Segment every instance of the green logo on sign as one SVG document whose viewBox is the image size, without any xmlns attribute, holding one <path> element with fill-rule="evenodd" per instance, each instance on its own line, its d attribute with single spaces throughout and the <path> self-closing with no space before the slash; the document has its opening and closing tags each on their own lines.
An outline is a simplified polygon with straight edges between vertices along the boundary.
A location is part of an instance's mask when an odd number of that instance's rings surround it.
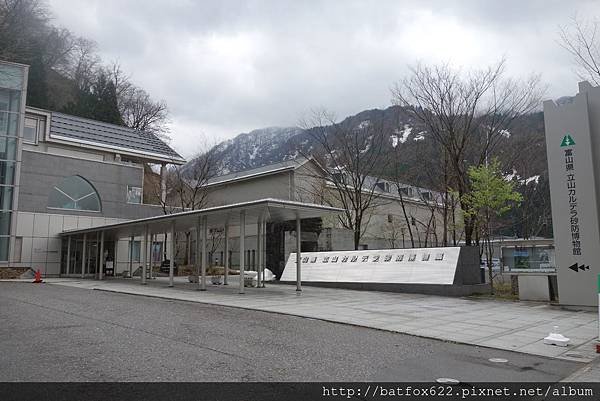
<svg viewBox="0 0 600 401">
<path fill-rule="evenodd" d="M 560 146 L 562 147 L 575 145 L 575 141 L 573 139 L 570 135 L 571 134 L 566 134 L 563 138 Z"/>
</svg>

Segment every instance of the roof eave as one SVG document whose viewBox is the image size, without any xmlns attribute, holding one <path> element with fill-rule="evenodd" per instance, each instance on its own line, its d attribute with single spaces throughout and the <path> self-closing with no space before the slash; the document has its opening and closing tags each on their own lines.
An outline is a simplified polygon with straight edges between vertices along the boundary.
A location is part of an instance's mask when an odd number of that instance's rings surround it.
<svg viewBox="0 0 600 401">
<path fill-rule="evenodd" d="M 130 156 L 141 157 L 151 161 L 155 161 L 169 164 L 182 165 L 188 162 L 180 156 L 172 157 L 155 153 L 140 151 L 135 151 L 130 149 L 89 141 L 72 138 L 51 133 L 46 140 L 52 143 L 57 143 L 72 146 L 77 146 L 82 148 L 106 151 L 113 151 L 113 152 Z"/>
</svg>

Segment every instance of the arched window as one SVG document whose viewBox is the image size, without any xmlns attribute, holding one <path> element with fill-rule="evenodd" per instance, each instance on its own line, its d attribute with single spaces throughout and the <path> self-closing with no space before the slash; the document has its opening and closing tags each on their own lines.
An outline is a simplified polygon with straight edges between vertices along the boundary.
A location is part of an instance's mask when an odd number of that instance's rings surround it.
<svg viewBox="0 0 600 401">
<path fill-rule="evenodd" d="M 66 178 L 53 188 L 49 196 L 48 207 L 53 208 L 68 209 L 101 212 L 101 204 L 99 196 L 93 185 L 81 176 L 75 175 Z"/>
</svg>

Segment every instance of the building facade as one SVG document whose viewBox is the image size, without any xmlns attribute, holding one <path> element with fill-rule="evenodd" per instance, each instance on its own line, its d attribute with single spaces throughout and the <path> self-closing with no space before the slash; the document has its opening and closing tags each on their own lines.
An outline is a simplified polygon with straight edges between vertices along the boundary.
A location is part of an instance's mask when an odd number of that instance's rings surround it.
<svg viewBox="0 0 600 401">
<path fill-rule="evenodd" d="M 400 190 L 403 195 L 404 211 L 398 193 L 397 184 L 383 180 L 377 180 L 375 201 L 367 213 L 359 249 L 409 248 L 413 247 L 408 228 L 409 224 L 413 235 L 414 247 L 442 246 L 443 233 L 442 210 L 439 201 L 440 194 L 430 190 L 409 185 L 402 185 Z M 264 198 L 272 198 L 342 207 L 336 200 L 336 189 L 327 179 L 322 167 L 312 159 L 297 158 L 279 163 L 211 178 L 202 189 L 206 194 L 206 206 L 216 206 L 244 202 Z M 339 218 L 331 217 L 319 222 L 303 222 L 306 226 L 302 231 L 302 251 L 309 251 L 354 250 L 354 236 L 352 231 L 344 227 Z M 281 272 L 290 253 L 295 252 L 296 242 L 293 224 L 279 224 L 268 224 L 267 260 L 269 268 L 277 274 Z M 250 227 L 247 260 L 252 260 L 253 238 L 254 228 Z M 232 260 L 235 265 L 236 255 L 232 255 Z M 218 249 L 214 258 L 219 259 Z"/>
<path fill-rule="evenodd" d="M 50 111 L 26 107 L 27 66 L 0 62 L 0 122 L 2 177 L 0 230 L 0 265 L 15 267 L 27 267 L 39 270 L 46 276 L 81 274 L 80 271 L 65 272 L 59 233 L 65 230 L 88 227 L 163 214 L 161 206 L 144 204 L 144 166 L 148 164 L 159 165 L 164 174 L 167 164 L 182 164 L 186 161 L 156 136 L 124 127 Z M 117 245 L 125 262 L 129 252 L 135 252 L 137 239 L 133 239 L 133 246 L 125 241 Z M 97 253 L 98 243 L 92 239 L 86 243 L 87 256 Z M 84 274 L 94 274 L 96 267 L 92 261 L 90 270 Z M 84 244 L 71 244 L 80 249 Z"/>
</svg>

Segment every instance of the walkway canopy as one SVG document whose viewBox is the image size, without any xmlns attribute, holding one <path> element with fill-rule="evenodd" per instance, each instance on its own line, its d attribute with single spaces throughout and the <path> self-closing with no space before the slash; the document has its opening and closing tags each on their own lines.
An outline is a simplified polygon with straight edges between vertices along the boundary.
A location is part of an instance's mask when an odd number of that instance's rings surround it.
<svg viewBox="0 0 600 401">
<path fill-rule="evenodd" d="M 177 232 L 197 232 L 197 255 L 203 255 L 195 260 L 200 278 L 198 282 L 200 291 L 206 289 L 206 245 L 209 228 L 224 228 L 225 282 L 226 283 L 230 263 L 229 258 L 229 227 L 239 227 L 240 261 L 240 277 L 244 277 L 244 248 L 245 227 L 249 224 L 257 224 L 257 243 L 259 259 L 258 284 L 264 286 L 261 279 L 265 266 L 266 222 L 296 221 L 297 273 L 297 290 L 301 291 L 300 248 L 300 223 L 302 219 L 315 218 L 342 213 L 343 209 L 314 204 L 268 198 L 264 199 L 146 218 L 82 229 L 66 230 L 60 236 L 68 241 L 67 260 L 67 270 L 69 270 L 71 237 L 83 237 L 85 251 L 86 238 L 100 238 L 100 255 L 104 255 L 104 240 L 113 241 L 123 238 L 139 236 L 143 236 L 142 261 L 142 284 L 146 284 L 146 266 L 148 258 L 149 235 L 153 233 L 170 233 L 172 240 Z M 171 257 L 169 277 L 170 286 L 173 286 L 174 257 Z M 175 255 L 175 241 L 171 240 L 172 251 L 170 255 Z M 240 279 L 240 293 L 244 292 L 244 280 Z M 104 269 L 100 268 L 98 278 L 102 279 Z M 80 260 L 85 264 L 85 254 Z M 82 276 L 85 269 L 82 264 Z M 103 260 L 99 266 L 103 266 Z"/>
</svg>

